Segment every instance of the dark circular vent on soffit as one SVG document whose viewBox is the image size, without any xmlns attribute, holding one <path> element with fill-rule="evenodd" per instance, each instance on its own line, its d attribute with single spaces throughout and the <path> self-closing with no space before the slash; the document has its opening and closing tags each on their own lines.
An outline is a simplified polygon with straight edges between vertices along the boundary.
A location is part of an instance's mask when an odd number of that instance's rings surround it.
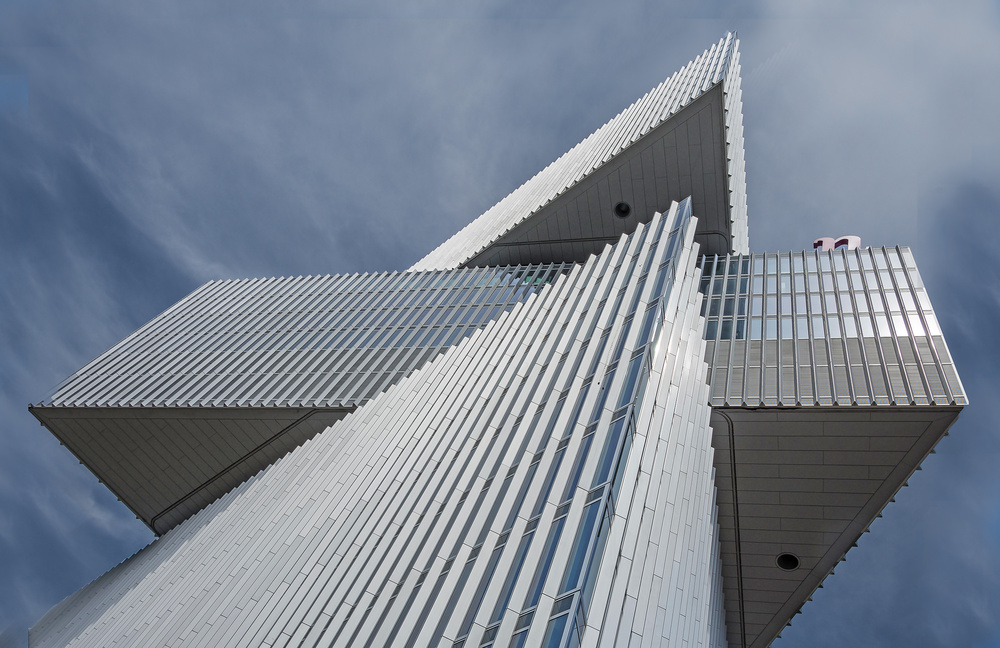
<svg viewBox="0 0 1000 648">
<path fill-rule="evenodd" d="M 799 567 L 799 559 L 794 555 L 790 553 L 782 553 L 777 556 L 775 561 L 777 566 L 784 571 L 793 571 Z"/>
<path fill-rule="evenodd" d="M 627 218 L 631 214 L 632 208 L 628 203 L 624 202 L 618 202 L 614 207 L 614 213 L 616 217 L 623 218 Z"/>
</svg>

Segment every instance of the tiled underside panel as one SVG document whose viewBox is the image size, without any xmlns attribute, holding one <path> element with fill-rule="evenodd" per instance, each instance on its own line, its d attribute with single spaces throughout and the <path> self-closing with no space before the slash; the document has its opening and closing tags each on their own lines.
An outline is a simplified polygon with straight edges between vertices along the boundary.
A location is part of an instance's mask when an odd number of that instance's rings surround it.
<svg viewBox="0 0 1000 648">
<path fill-rule="evenodd" d="M 172 409 L 161 412 L 144 411 L 133 408 L 97 408 L 81 411 L 75 408 L 60 408 L 47 411 L 46 425 L 63 433 L 61 439 L 74 454 L 96 462 L 87 466 L 103 480 L 115 494 L 127 493 L 132 497 L 127 503 L 136 510 L 160 512 L 174 504 L 180 495 L 187 494 L 191 483 L 203 484 L 223 472 L 233 461 L 251 454 L 254 449 L 272 440 L 274 436 L 310 413 L 308 409 Z M 183 458 L 178 455 L 185 447 L 190 449 Z M 264 466 L 257 466 L 257 470 L 245 475 L 241 481 Z M 292 447 L 305 440 L 300 438 Z"/>
<path fill-rule="evenodd" d="M 808 599 L 912 474 L 959 414 L 958 406 L 715 408 L 712 417 L 725 596 L 730 648 L 765 648 Z M 776 558 L 786 552 L 798 557 L 799 566 L 790 572 L 779 568 Z"/>
<path fill-rule="evenodd" d="M 722 84 L 718 84 L 688 104 L 685 109 L 651 131 L 616 157 L 592 172 L 586 180 L 568 189 L 531 217 L 511 229 L 463 265 L 470 266 L 508 265 L 552 261 L 582 261 L 635 228 L 638 222 L 648 222 L 656 212 L 663 210 L 673 201 L 691 197 L 693 213 L 697 216 L 699 226 L 695 241 L 721 246 L 724 253 L 730 250 L 728 237 L 705 232 L 727 232 L 730 210 L 728 205 L 726 143 L 723 125 L 725 110 Z M 631 206 L 631 214 L 625 218 L 615 216 L 613 206 L 622 201 Z"/>
<path fill-rule="evenodd" d="M 568 190 L 585 183 L 590 176 L 712 87 L 724 81 L 727 154 L 730 168 L 726 182 L 730 195 L 733 250 L 748 253 L 745 178 L 743 163 L 743 137 L 737 39 L 734 34 L 729 34 L 715 45 L 607 123 L 415 264 L 412 270 L 456 267 L 475 257 L 493 243 L 541 210 Z M 690 173 L 692 169 L 680 168 L 679 173 Z"/>
<path fill-rule="evenodd" d="M 702 308 L 706 318 L 706 360 L 711 367 L 712 405 L 890 405 L 967 404 L 967 400 L 909 247 L 897 247 L 705 258 L 701 289 L 707 296 Z"/>
<path fill-rule="evenodd" d="M 683 205 L 568 274 L 346 417 L 52 610 L 31 632 L 32 645 L 305 645 L 448 646 L 466 634 L 465 645 L 476 646 L 493 632 L 498 646 L 526 630 L 530 645 L 560 631 L 565 641 L 579 631 L 588 646 L 613 633 L 627 640 L 660 642 L 664 635 L 688 638 L 691 645 L 722 646 L 723 627 L 704 381 L 681 379 L 699 371 L 701 320 L 690 305 L 698 303 L 689 206 Z M 659 621 L 666 610 L 682 610 L 668 626 Z M 687 469 L 700 476 L 681 487 L 677 483 Z M 616 568 L 619 551 L 632 569 Z"/>
<path fill-rule="evenodd" d="M 489 268 L 435 272 L 390 273 L 209 282 L 71 376 L 40 407 L 353 407 L 367 400 L 529 296 L 569 267 L 559 264 L 505 268 Z"/>
<path fill-rule="evenodd" d="M 33 410 L 51 431 L 131 510 L 158 535 L 163 533 L 220 497 L 348 413 L 348 409 L 267 408 L 81 408 L 62 407 Z"/>
</svg>

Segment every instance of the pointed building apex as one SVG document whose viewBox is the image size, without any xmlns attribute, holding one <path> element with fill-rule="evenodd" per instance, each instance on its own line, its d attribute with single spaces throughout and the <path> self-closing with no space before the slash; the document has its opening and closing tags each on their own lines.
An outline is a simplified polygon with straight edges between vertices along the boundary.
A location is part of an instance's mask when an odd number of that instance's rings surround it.
<svg viewBox="0 0 1000 648">
<path fill-rule="evenodd" d="M 694 215 L 700 220 L 696 237 L 704 253 L 748 252 L 738 39 L 732 32 L 634 103 L 414 265 L 413 270 L 537 262 L 581 261 L 668 208 L 671 202 L 692 196 Z"/>
</svg>

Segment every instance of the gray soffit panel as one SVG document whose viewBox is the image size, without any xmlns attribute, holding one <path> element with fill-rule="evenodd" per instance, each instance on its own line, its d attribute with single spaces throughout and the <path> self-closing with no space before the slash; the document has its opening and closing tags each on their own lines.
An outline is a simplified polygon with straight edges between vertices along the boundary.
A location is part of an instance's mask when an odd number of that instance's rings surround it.
<svg viewBox="0 0 1000 648">
<path fill-rule="evenodd" d="M 155 533 L 163 534 L 350 412 L 354 408 L 210 408 L 72 407 L 46 408 L 32 407 L 31 412 L 103 483 Z"/>
<path fill-rule="evenodd" d="M 882 511 L 956 419 L 962 408 L 949 406 L 869 407 L 713 408 L 712 421 L 728 640 L 731 648 L 762 648 L 769 645 Z M 788 571 L 779 567 L 778 556 L 789 553 L 797 558 L 799 567 Z"/>
<path fill-rule="evenodd" d="M 501 259 L 581 260 L 621 234 L 633 231 L 639 222 L 648 222 L 654 211 L 666 209 L 670 201 L 692 196 L 694 214 L 699 220 L 698 241 L 706 253 L 748 252 L 745 177 L 738 38 L 730 34 L 625 110 L 415 264 L 413 270 L 507 263 Z M 619 202 L 629 203 L 629 215 L 616 223 L 613 210 Z"/>
<path fill-rule="evenodd" d="M 551 259 L 580 262 L 634 229 L 639 222 L 648 222 L 656 211 L 665 211 L 671 202 L 692 197 L 692 210 L 699 220 L 695 239 L 704 251 L 726 253 L 730 251 L 730 226 L 726 183 L 726 155 L 723 88 L 718 83 L 684 108 L 569 189 L 501 236 L 487 248 L 463 264 L 467 266 L 485 266 L 543 262 Z M 630 206 L 629 216 L 623 218 L 613 212 L 619 202 Z"/>
</svg>

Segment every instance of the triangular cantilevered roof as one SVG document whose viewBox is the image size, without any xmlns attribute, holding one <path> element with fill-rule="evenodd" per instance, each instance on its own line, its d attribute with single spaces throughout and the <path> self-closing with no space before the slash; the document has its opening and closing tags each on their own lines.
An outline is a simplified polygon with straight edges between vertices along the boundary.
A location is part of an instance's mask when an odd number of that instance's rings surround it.
<svg viewBox="0 0 1000 648">
<path fill-rule="evenodd" d="M 694 215 L 700 220 L 696 237 L 704 253 L 748 252 L 748 240 L 738 39 L 731 33 L 644 96 L 412 266 L 411 270 L 421 270 L 534 262 L 581 261 L 668 207 L 671 201 L 691 197 Z"/>
<path fill-rule="evenodd" d="M 155 533 L 163 534 L 290 451 L 496 318 L 562 275 L 567 264 L 513 268 L 460 269 L 419 273 L 385 273 L 216 281 L 207 283 L 69 377 L 47 398 L 28 409 Z M 437 289 L 442 285 L 469 292 L 461 305 L 448 308 L 462 316 L 444 320 L 445 305 L 454 292 Z M 386 320 L 385 303 L 408 315 Z M 398 308 L 410 300 L 427 308 Z"/>
<path fill-rule="evenodd" d="M 706 344 L 704 357 L 709 366 L 716 493 L 727 633 L 729 648 L 766 648 L 838 564 L 946 433 L 968 401 L 910 249 L 877 247 L 724 257 L 702 260 Z"/>
</svg>

